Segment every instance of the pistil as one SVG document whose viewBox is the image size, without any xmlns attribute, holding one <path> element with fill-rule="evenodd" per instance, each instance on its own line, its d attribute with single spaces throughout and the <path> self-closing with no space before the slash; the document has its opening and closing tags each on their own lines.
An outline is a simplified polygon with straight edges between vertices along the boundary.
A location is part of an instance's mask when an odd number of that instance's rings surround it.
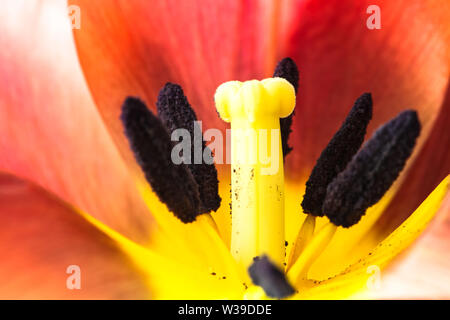
<svg viewBox="0 0 450 320">
<path fill-rule="evenodd" d="M 217 110 L 221 118 L 231 124 L 232 163 L 231 167 L 232 211 L 232 221 L 231 252 L 238 263 L 247 269 L 255 256 L 268 255 L 273 262 L 281 268 L 285 259 L 284 212 L 284 181 L 283 158 L 280 133 L 280 119 L 290 115 L 295 105 L 295 91 L 293 87 L 287 80 L 280 78 L 270 78 L 262 81 L 255 80 L 242 83 L 237 81 L 228 82 L 223 84 L 217 89 L 215 97 Z"/>
</svg>

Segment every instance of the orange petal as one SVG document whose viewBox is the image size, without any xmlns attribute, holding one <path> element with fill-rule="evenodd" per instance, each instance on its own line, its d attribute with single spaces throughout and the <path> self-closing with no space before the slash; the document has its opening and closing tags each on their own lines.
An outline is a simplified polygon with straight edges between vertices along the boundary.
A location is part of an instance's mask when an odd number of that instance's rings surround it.
<svg viewBox="0 0 450 320">
<path fill-rule="evenodd" d="M 0 173 L 0 250 L 1 254 L 0 275 L 0 299 L 108 299 L 147 298 L 151 295 L 144 285 L 145 280 L 127 257 L 118 247 L 117 243 L 96 228 L 66 204 L 37 186 L 8 174 Z M 80 289 L 68 289 L 67 284 L 76 286 L 77 282 L 73 276 L 80 275 Z M 79 273 L 68 267 L 77 265 Z"/>
<path fill-rule="evenodd" d="M 67 7 L 63 1 L 48 1 L 30 4 L 26 1 L 12 1 L 3 1 L 0 16 L 0 71 L 0 169 L 14 173 L 37 183 L 66 200 L 89 212 L 99 219 L 136 240 L 146 241 L 151 218 L 145 206 L 135 190 L 127 170 L 107 132 L 90 97 L 79 66 L 73 41 Z"/>
<path fill-rule="evenodd" d="M 291 176 L 309 175 L 310 169 L 331 137 L 338 128 L 357 97 L 364 92 L 371 92 L 374 100 L 373 119 L 369 127 L 368 136 L 381 124 L 393 117 L 401 110 L 410 108 L 418 110 L 420 119 L 424 127 L 420 144 L 424 142 L 439 111 L 448 81 L 450 58 L 450 4 L 443 1 L 428 1 L 418 0 L 410 1 L 366 0 L 360 1 L 344 0 L 292 1 L 287 4 L 288 9 L 284 19 L 287 30 L 281 40 L 283 56 L 291 56 L 298 64 L 301 75 L 296 113 L 291 141 L 294 148 L 293 154 L 288 157 L 287 170 Z M 381 29 L 368 30 L 366 23 L 371 14 L 365 13 L 369 5 L 378 5 L 381 10 Z M 440 181 L 435 179 L 434 185 Z"/>
<path fill-rule="evenodd" d="M 159 89 L 168 81 L 178 83 L 183 86 L 185 93 L 196 110 L 199 119 L 204 121 L 204 129 L 209 127 L 224 128 L 225 124 L 216 115 L 213 97 L 216 88 L 223 82 L 230 80 L 243 80 L 263 76 L 265 57 L 263 48 L 267 46 L 268 20 L 271 6 L 262 1 L 213 0 L 209 1 L 133 1 L 123 0 L 102 2 L 85 0 L 72 0 L 69 2 L 80 6 L 83 15 L 82 28 L 74 32 L 81 64 L 90 88 L 99 110 L 119 147 L 130 163 L 134 161 L 129 152 L 119 120 L 120 107 L 126 96 L 131 95 L 140 96 L 153 110 Z"/>
</svg>

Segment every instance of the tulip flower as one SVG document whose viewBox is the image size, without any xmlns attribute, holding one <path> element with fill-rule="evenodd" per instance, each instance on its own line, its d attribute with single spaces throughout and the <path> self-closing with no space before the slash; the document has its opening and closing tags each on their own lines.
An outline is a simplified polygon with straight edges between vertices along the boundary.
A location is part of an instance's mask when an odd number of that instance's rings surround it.
<svg viewBox="0 0 450 320">
<path fill-rule="evenodd" d="M 298 1 L 236 1 L 232 0 L 140 1 L 38 1 L 13 0 L 3 2 L 0 14 L 0 206 L 1 298 L 62 299 L 228 299 L 282 297 L 295 299 L 371 297 L 406 298 L 448 298 L 449 177 L 450 47 L 450 6 L 444 1 Z M 210 128 L 227 129 L 227 125 L 217 114 L 213 95 L 221 84 L 233 80 L 245 81 L 272 77 L 278 61 L 290 56 L 300 72 L 291 132 L 284 145 L 284 171 L 285 266 L 272 262 L 270 257 L 260 256 L 250 265 L 238 263 L 232 251 L 232 212 L 230 208 L 230 165 L 216 165 L 220 206 L 214 197 L 206 207 L 205 192 L 195 193 L 203 180 L 184 167 L 164 182 L 194 196 L 201 214 L 185 222 L 175 213 L 193 202 L 178 203 L 151 182 L 159 179 L 144 170 L 155 164 L 139 152 L 158 146 L 164 151 L 170 146 L 155 138 L 135 146 L 144 133 L 160 137 L 171 124 L 157 110 L 158 95 L 167 82 L 179 84 L 205 130 Z M 354 159 L 373 159 L 381 153 L 367 151 L 364 146 L 374 145 L 377 129 L 396 120 L 412 124 L 414 139 L 411 157 L 400 156 L 403 170 L 390 188 L 376 201 L 367 201 L 367 209 L 350 228 L 334 208 L 354 191 L 346 176 L 363 185 L 369 179 Z M 353 102 L 365 92 L 371 92 L 373 107 L 370 123 L 364 123 L 366 144 L 355 146 L 353 153 L 326 186 L 334 196 L 319 203 L 327 212 L 316 214 L 302 205 L 320 159 L 350 112 Z M 367 28 L 368 6 L 377 4 L 381 10 L 381 29 Z M 136 124 L 128 111 L 139 111 L 137 119 L 149 119 L 150 131 L 128 131 Z M 80 7 L 80 28 L 72 30 L 67 8 L 69 4 Z M 298 249 L 308 231 L 312 230 L 304 248 Z"/>
</svg>

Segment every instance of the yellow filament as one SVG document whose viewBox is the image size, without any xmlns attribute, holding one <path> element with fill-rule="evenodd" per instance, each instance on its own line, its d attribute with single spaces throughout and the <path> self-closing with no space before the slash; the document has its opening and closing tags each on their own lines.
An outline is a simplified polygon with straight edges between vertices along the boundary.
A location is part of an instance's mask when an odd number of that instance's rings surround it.
<svg viewBox="0 0 450 320">
<path fill-rule="evenodd" d="M 316 223 L 316 217 L 310 214 L 308 214 L 299 232 L 293 247 L 290 254 L 287 265 L 287 271 L 298 258 L 310 241 L 312 239 Z"/>
<path fill-rule="evenodd" d="M 338 227 L 330 222 L 329 222 L 312 238 L 310 242 L 294 264 L 291 268 L 287 274 L 288 279 L 294 284 L 301 280 L 306 278 L 309 269 L 312 264 L 321 254 L 326 248 L 331 241 Z"/>
<path fill-rule="evenodd" d="M 207 213 L 205 214 L 199 215 L 197 218 L 198 221 L 200 221 L 202 220 L 209 225 L 219 234 L 220 234 L 218 227 L 215 221 L 211 215 L 212 214 Z"/>
<path fill-rule="evenodd" d="M 246 268 L 250 265 L 254 257 L 266 254 L 281 268 L 285 258 L 284 235 L 284 177 L 279 118 L 289 116 L 295 105 L 295 90 L 289 82 L 280 78 L 270 78 L 262 81 L 254 80 L 242 83 L 237 81 L 228 82 L 223 84 L 217 89 L 215 97 L 217 111 L 222 119 L 231 123 L 232 217 L 231 251 L 233 256 L 240 265 Z"/>
</svg>

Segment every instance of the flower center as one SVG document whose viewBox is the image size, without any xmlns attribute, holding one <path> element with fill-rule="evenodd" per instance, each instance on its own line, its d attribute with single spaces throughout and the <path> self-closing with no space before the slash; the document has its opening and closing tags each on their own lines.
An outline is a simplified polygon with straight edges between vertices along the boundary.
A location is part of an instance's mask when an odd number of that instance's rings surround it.
<svg viewBox="0 0 450 320">
<path fill-rule="evenodd" d="M 232 220 L 231 253 L 239 265 L 248 270 L 253 283 L 262 287 L 268 296 L 282 298 L 295 292 L 291 284 L 296 285 L 307 278 L 309 268 L 331 242 L 338 227 L 348 228 L 357 223 L 365 213 L 366 209 L 378 202 L 396 179 L 411 154 L 420 131 L 420 124 L 415 111 L 405 111 L 378 129 L 372 137 L 361 148 L 368 124 L 372 116 L 372 96 L 366 93 L 357 99 L 347 118 L 321 154 L 307 182 L 302 204 L 303 211 L 307 216 L 294 243 L 285 269 L 284 200 L 284 157 L 291 151 L 288 142 L 298 82 L 298 71 L 293 61 L 287 57 L 278 64 L 273 78 L 243 82 L 233 81 L 224 83 L 217 89 L 215 97 L 217 111 L 222 119 L 231 124 L 231 166 Z M 152 189 L 173 214 L 184 223 L 194 222 L 200 216 L 216 227 L 210 213 L 220 207 L 221 199 L 218 193 L 217 172 L 213 163 L 174 163 L 171 157 L 174 144 L 169 136 L 180 128 L 195 137 L 197 118 L 180 86 L 169 83 L 161 90 L 157 104 L 158 116 L 154 115 L 138 98 L 127 98 L 123 105 L 121 119 L 133 153 Z M 194 155 L 196 144 L 200 144 L 202 153 L 212 153 L 201 138 L 190 145 L 188 152 Z M 320 230 L 315 230 L 317 216 L 325 216 L 331 221 Z"/>
</svg>

